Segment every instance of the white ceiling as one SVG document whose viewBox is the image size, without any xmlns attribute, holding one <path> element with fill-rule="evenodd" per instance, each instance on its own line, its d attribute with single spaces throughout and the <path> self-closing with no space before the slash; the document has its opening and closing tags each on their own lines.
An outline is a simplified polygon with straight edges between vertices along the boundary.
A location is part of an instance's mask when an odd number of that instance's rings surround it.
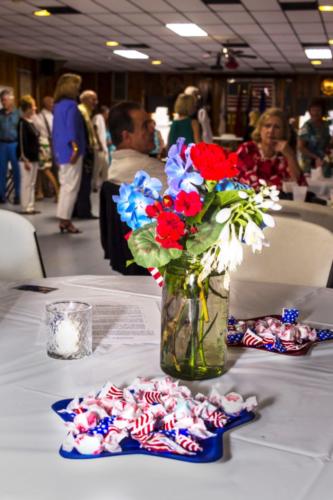
<svg viewBox="0 0 333 500">
<path fill-rule="evenodd" d="M 238 59 L 240 66 L 237 72 L 250 72 L 269 70 L 276 72 L 318 72 L 306 58 L 302 44 L 314 44 L 327 43 L 328 38 L 333 38 L 333 13 L 321 13 L 315 10 L 283 11 L 281 6 L 286 0 L 243 0 L 235 3 L 206 5 L 200 0 L 0 0 L 0 50 L 39 59 L 46 58 L 65 60 L 68 68 L 86 71 L 140 71 L 163 72 L 177 71 L 177 68 L 193 67 L 198 71 L 210 71 L 210 66 L 215 64 L 216 54 L 221 47 L 221 42 L 236 43 L 246 43 L 250 46 L 243 53 L 257 55 L 257 59 Z M 145 43 L 150 49 L 140 49 L 151 58 L 141 61 L 129 61 L 113 54 L 113 48 L 105 46 L 105 40 L 116 40 L 123 44 Z M 210 35 L 202 38 L 183 38 L 168 30 L 164 24 L 172 22 L 195 22 Z M 68 6 L 79 10 L 81 14 L 58 15 L 41 18 L 34 17 L 31 12 L 42 6 Z M 333 61 L 323 62 L 320 70 L 333 70 Z M 151 59 L 161 59 L 164 63 L 160 66 L 151 66 Z M 212 57 L 204 58 L 203 54 L 211 51 Z M 319 4 L 328 4 L 328 0 L 319 0 Z"/>
</svg>

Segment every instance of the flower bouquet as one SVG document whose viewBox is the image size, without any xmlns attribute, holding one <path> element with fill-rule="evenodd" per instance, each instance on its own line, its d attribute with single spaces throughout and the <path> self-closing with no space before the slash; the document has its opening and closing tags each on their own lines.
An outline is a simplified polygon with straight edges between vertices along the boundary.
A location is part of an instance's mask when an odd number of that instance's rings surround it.
<svg viewBox="0 0 333 500">
<path fill-rule="evenodd" d="M 267 210 L 278 210 L 278 192 L 275 186 L 268 187 L 263 180 L 258 193 L 246 185 L 241 184 L 233 179 L 237 174 L 237 155 L 233 153 L 227 154 L 220 146 L 204 143 L 185 145 L 182 137 L 169 150 L 165 168 L 168 185 L 166 192 L 161 195 L 162 185 L 160 180 L 151 177 L 144 171 L 138 171 L 132 184 L 122 184 L 118 196 L 113 197 L 122 221 L 126 223 L 132 231 L 128 234 L 128 244 L 135 262 L 147 268 L 157 268 L 164 278 L 162 310 L 161 366 L 164 371 L 179 378 L 190 379 L 210 378 L 221 375 L 224 371 L 225 341 L 228 317 L 228 272 L 234 270 L 243 258 L 242 244 L 250 245 L 254 251 L 260 251 L 266 243 L 263 228 L 267 226 L 274 227 L 274 220 Z"/>
</svg>

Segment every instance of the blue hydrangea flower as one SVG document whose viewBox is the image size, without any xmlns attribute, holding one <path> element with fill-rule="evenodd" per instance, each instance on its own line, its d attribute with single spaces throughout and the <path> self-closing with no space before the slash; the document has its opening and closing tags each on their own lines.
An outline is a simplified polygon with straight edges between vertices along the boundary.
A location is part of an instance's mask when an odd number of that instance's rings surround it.
<svg viewBox="0 0 333 500">
<path fill-rule="evenodd" d="M 119 196 L 113 196 L 113 200 L 117 205 L 117 210 L 122 221 L 126 223 L 132 230 L 136 230 L 146 224 L 151 222 L 151 218 L 148 217 L 146 213 L 146 207 L 154 203 L 154 201 L 159 199 L 159 192 L 162 188 L 162 184 L 157 178 L 152 178 L 145 172 L 141 170 L 136 173 L 133 183 L 129 184 L 124 183 L 120 187 Z"/>
<path fill-rule="evenodd" d="M 234 181 L 230 179 L 224 179 L 218 183 L 215 187 L 215 190 L 218 191 L 239 190 L 244 190 L 251 189 L 251 187 L 245 184 L 240 183 L 236 181 Z"/>
<path fill-rule="evenodd" d="M 169 189 L 165 193 L 175 197 L 181 189 L 182 190 L 188 193 L 193 191 L 198 192 L 197 186 L 203 185 L 204 180 L 200 174 L 196 171 L 194 169 L 190 155 L 190 151 L 193 144 L 190 144 L 186 149 L 184 154 L 185 161 L 181 155 L 182 150 L 185 142 L 185 138 L 178 138 L 176 144 L 169 149 L 165 170 L 167 177 Z"/>
</svg>

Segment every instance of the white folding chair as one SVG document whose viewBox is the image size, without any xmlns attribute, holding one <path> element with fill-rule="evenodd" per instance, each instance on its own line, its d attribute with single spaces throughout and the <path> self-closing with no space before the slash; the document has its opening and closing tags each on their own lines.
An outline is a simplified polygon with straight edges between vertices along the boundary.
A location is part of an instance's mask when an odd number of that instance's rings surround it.
<svg viewBox="0 0 333 500">
<path fill-rule="evenodd" d="M 276 228 L 265 228 L 265 235 L 271 247 L 264 247 L 261 253 L 253 254 L 251 248 L 244 245 L 244 258 L 242 263 L 236 271 L 231 274 L 231 280 L 235 278 L 244 280 L 302 285 L 302 286 L 333 287 L 333 275 L 332 271 L 333 253 L 333 233 L 322 226 L 301 220 L 288 217 L 275 216 Z"/>
<path fill-rule="evenodd" d="M 26 219 L 22 216 L 16 213 L 5 210 L 0 210 L 0 237 L 1 241 L 0 248 L 0 279 L 7 280 L 20 280 L 47 277 L 45 271 L 34 226 Z"/>
</svg>

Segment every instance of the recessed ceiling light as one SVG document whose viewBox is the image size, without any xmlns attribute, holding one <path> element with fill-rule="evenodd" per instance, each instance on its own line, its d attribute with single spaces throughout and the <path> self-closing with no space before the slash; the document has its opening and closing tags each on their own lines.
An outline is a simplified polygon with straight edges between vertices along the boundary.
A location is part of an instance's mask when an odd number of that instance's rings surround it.
<svg viewBox="0 0 333 500">
<path fill-rule="evenodd" d="M 106 41 L 105 44 L 107 46 L 116 47 L 114 46 L 119 46 L 119 42 L 115 41 Z"/>
<path fill-rule="evenodd" d="M 147 59 L 150 57 L 149 56 L 143 53 L 136 50 L 114 50 L 113 53 L 119 56 L 129 59 Z"/>
<path fill-rule="evenodd" d="M 306 56 L 310 59 L 332 59 L 332 53 L 330 49 L 328 48 L 306 48 L 305 51 Z"/>
<path fill-rule="evenodd" d="M 47 17 L 51 15 L 51 14 L 48 10 L 44 9 L 42 10 L 37 10 L 33 12 L 34 15 L 38 17 Z"/>
<path fill-rule="evenodd" d="M 322 12 L 333 12 L 333 5 L 321 5 L 317 8 Z"/>
<path fill-rule="evenodd" d="M 162 63 L 162 61 L 160 60 L 152 60 L 151 63 L 153 65 L 161 65 Z"/>
<path fill-rule="evenodd" d="M 314 65 L 321 65 L 322 63 L 322 61 L 318 60 L 311 60 L 311 64 Z"/>
<path fill-rule="evenodd" d="M 329 39 L 328 42 L 328 44 L 333 45 L 333 39 Z"/>
<path fill-rule="evenodd" d="M 208 34 L 197 25 L 196 24 L 188 23 L 173 23 L 169 24 L 166 24 L 166 27 L 174 32 L 179 35 L 185 37 L 199 37 L 208 36 Z"/>
</svg>

